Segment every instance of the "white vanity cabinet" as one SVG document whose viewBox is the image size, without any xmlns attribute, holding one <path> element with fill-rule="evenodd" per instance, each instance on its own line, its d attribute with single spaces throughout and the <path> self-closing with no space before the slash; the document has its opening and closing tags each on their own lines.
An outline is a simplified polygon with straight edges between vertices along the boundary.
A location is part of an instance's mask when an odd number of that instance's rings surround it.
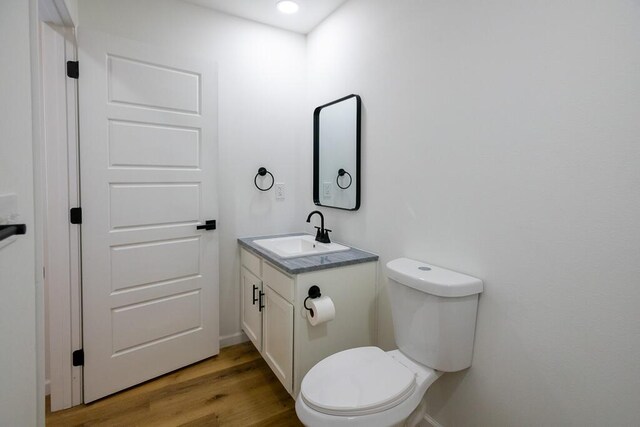
<svg viewBox="0 0 640 427">
<path fill-rule="evenodd" d="M 286 389 L 292 396 L 297 397 L 302 379 L 311 367 L 324 358 L 336 352 L 350 348 L 375 344 L 376 298 L 376 262 L 372 261 L 338 267 L 299 273 L 284 272 L 262 257 L 241 247 L 242 328 Z M 303 305 L 309 289 L 313 285 L 319 286 L 323 295 L 331 297 L 336 308 L 336 319 L 313 327 L 307 320 L 307 311 Z"/>
</svg>

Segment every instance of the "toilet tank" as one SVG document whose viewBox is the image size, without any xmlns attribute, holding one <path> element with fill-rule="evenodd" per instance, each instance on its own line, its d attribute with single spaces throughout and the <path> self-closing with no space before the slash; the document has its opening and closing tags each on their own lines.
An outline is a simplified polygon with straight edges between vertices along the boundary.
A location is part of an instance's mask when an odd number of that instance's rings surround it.
<svg viewBox="0 0 640 427">
<path fill-rule="evenodd" d="M 481 280 L 467 275 L 406 258 L 400 258 L 387 263 L 386 270 L 389 279 L 388 290 L 390 298 L 396 343 L 401 352 L 417 362 L 439 371 L 450 372 L 462 370 L 471 366 L 477 313 L 478 297 L 483 290 L 483 284 Z"/>
</svg>

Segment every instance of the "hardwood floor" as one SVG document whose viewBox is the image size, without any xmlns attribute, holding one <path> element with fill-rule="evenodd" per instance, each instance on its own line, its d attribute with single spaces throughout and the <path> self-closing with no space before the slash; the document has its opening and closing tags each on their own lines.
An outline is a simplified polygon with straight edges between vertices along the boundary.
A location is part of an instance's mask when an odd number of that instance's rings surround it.
<svg viewBox="0 0 640 427">
<path fill-rule="evenodd" d="M 285 390 L 251 343 L 244 343 L 235 346 L 222 349 L 220 355 L 92 403 L 53 413 L 49 412 L 48 400 L 46 422 L 47 426 L 239 426 L 302 426 L 295 414 L 294 401 Z"/>
</svg>

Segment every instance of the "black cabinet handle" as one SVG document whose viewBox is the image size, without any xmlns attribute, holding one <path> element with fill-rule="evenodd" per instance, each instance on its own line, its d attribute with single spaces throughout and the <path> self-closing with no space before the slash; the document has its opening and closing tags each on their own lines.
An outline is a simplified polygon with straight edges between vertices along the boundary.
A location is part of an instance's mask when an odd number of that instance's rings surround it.
<svg viewBox="0 0 640 427">
<path fill-rule="evenodd" d="M 212 230 L 216 230 L 216 220 L 207 220 L 204 225 L 199 225 L 196 227 L 198 230 L 202 230 L 203 229 L 208 231 Z"/>
<path fill-rule="evenodd" d="M 262 312 L 262 309 L 265 307 L 263 303 L 264 292 L 260 291 L 259 294 L 259 311 Z"/>
<path fill-rule="evenodd" d="M 258 298 L 256 296 L 256 290 L 258 290 L 258 287 L 255 285 L 253 285 L 253 299 L 252 304 L 255 305 L 258 300 Z"/>
</svg>

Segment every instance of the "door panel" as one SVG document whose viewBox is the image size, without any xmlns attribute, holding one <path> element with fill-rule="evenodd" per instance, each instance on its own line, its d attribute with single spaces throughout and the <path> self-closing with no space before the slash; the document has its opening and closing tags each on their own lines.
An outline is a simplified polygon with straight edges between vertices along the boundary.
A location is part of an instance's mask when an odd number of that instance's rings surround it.
<svg viewBox="0 0 640 427">
<path fill-rule="evenodd" d="M 141 243 L 132 245 L 115 245 L 111 247 L 111 267 L 112 291 L 118 291 L 133 287 L 181 277 L 197 275 L 200 271 L 199 260 L 199 254 L 201 250 L 199 237 L 190 237 L 190 238 Z"/>
<path fill-rule="evenodd" d="M 201 94 L 200 75 L 196 72 L 191 72 L 164 66 L 157 63 L 147 63 L 133 59 L 107 54 L 109 101 L 126 104 L 198 114 L 200 113 L 200 98 Z"/>
<path fill-rule="evenodd" d="M 110 184 L 110 208 L 111 216 L 110 220 L 112 229 L 140 226 L 150 226 L 190 222 L 196 223 L 201 215 L 200 202 L 202 196 L 200 183 L 142 183 L 136 184 L 131 183 L 127 184 Z"/>
<path fill-rule="evenodd" d="M 263 320 L 264 324 L 263 329 L 263 356 L 276 375 L 280 380 L 290 394 L 292 389 L 293 347 L 293 334 L 294 312 L 293 305 L 288 302 L 268 286 L 264 286 L 264 301 Z"/>
<path fill-rule="evenodd" d="M 113 309 L 112 319 L 113 323 L 113 354 L 116 355 L 141 345 L 146 345 L 187 332 L 202 326 L 201 317 L 201 297 L 199 289 L 180 294 L 134 304 Z M 165 313 L 179 313 L 178 317 L 168 317 Z"/>
<path fill-rule="evenodd" d="M 197 225 L 218 215 L 216 180 L 217 154 L 216 128 L 217 78 L 214 63 L 182 57 L 173 53 L 95 32 L 81 31 L 78 36 L 81 75 L 79 80 L 82 225 L 85 402 L 91 401 L 218 353 L 218 239 L 216 231 L 195 230 Z"/>
<path fill-rule="evenodd" d="M 252 274 L 246 268 L 242 267 L 241 271 L 242 291 L 242 328 L 258 350 L 262 352 L 262 312 L 259 308 L 260 299 L 259 292 L 262 292 L 262 281 Z"/>
<path fill-rule="evenodd" d="M 109 120 L 109 153 L 111 166 L 128 167 L 152 167 L 156 166 L 182 168 L 200 168 L 200 132 L 196 129 L 171 126 L 163 126 L 147 123 L 128 122 L 117 120 Z"/>
</svg>

